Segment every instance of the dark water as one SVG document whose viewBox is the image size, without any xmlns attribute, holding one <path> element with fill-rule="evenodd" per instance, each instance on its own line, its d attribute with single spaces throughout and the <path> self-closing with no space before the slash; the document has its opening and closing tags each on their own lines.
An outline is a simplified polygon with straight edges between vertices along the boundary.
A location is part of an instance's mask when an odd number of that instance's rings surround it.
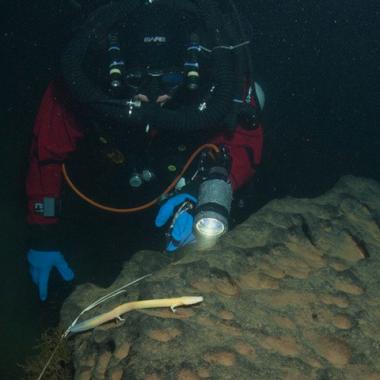
<svg viewBox="0 0 380 380">
<path fill-rule="evenodd" d="M 379 86 L 380 80 L 378 31 L 379 27 L 380 9 L 376 1 L 321 1 L 317 2 L 260 0 L 249 2 L 248 10 L 249 20 L 255 31 L 252 47 L 257 78 L 265 90 L 267 99 L 265 118 L 267 124 L 264 162 L 258 173 L 254 192 L 241 214 L 247 214 L 271 199 L 287 195 L 307 197 L 315 196 L 329 189 L 342 175 L 351 174 L 380 180 Z M 28 354 L 42 330 L 56 322 L 60 305 L 72 288 L 69 284 L 64 286 L 53 275 L 49 300 L 46 304 L 39 303 L 36 292 L 28 277 L 25 255 L 27 248 L 25 238 L 23 184 L 27 166 L 27 152 L 34 116 L 44 89 L 49 81 L 57 74 L 57 62 L 61 50 L 70 35 L 70 22 L 75 12 L 70 10 L 68 1 L 50 1 L 47 5 L 35 4 L 25 1 L 15 1 L 4 4 L 1 41 L 2 72 L 1 87 L 1 195 L 2 217 L 0 221 L 1 249 L 0 378 L 21 378 L 16 366 Z M 77 222 L 68 223 L 65 235 L 67 246 L 66 254 L 76 273 L 75 284 L 91 281 L 106 287 L 120 269 L 122 261 L 137 249 L 158 247 L 157 236 L 151 227 L 153 213 L 140 216 L 111 218 L 88 209 L 72 199 L 72 210 L 79 215 Z"/>
</svg>

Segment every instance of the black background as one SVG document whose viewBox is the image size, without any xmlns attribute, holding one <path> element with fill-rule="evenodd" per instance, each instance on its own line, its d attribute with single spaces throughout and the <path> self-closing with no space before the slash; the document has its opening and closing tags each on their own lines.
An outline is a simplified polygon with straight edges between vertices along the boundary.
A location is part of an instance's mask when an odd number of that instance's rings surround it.
<svg viewBox="0 0 380 380">
<path fill-rule="evenodd" d="M 265 110 L 266 137 L 263 163 L 258 173 L 252 203 L 247 204 L 253 210 L 273 198 L 288 195 L 300 197 L 314 197 L 331 188 L 342 175 L 349 174 L 380 180 L 379 107 L 380 59 L 378 38 L 380 13 L 378 2 L 366 0 L 360 2 L 329 0 L 303 2 L 299 1 L 249 0 L 249 4 L 240 2 L 254 30 L 254 37 L 251 43 L 257 79 L 265 91 L 267 100 Z M 27 273 L 24 217 L 25 211 L 24 181 L 27 165 L 27 153 L 35 114 L 43 92 L 49 82 L 58 72 L 59 54 L 70 36 L 73 18 L 79 18 L 68 0 L 43 2 L 16 1 L 3 3 L 1 29 L 1 167 L 1 192 L 2 216 L 0 224 L 2 250 L 1 293 L 1 356 L 0 374 L 17 378 L 15 367 L 30 351 L 39 332 L 55 319 L 63 296 L 52 291 L 52 299 L 46 305 L 40 305 Z M 91 239 L 91 232 L 79 232 L 72 245 L 77 244 L 83 249 Z M 97 271 L 91 272 L 88 258 L 81 258 L 81 264 L 91 275 L 80 277 L 83 281 L 97 281 Z M 102 234 L 115 242 L 113 231 Z M 113 267 L 112 275 L 116 275 L 120 262 Z M 142 238 L 143 232 L 132 235 Z M 123 234 L 120 225 L 115 229 Z"/>
</svg>

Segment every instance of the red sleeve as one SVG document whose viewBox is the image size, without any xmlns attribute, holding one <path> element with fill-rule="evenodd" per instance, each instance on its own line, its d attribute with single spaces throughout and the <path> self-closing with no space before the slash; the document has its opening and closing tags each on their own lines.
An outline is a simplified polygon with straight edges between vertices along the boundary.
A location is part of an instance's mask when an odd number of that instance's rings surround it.
<svg viewBox="0 0 380 380">
<path fill-rule="evenodd" d="M 52 224 L 58 221 L 57 217 L 48 217 L 41 215 L 45 197 L 52 198 L 59 200 L 61 193 L 62 176 L 61 171 L 61 164 L 67 157 L 69 153 L 75 151 L 78 141 L 83 135 L 82 129 L 77 119 L 70 99 L 62 85 L 57 82 L 51 82 L 44 95 L 37 114 L 33 131 L 33 136 L 29 160 L 29 167 L 26 182 L 26 192 L 28 200 L 28 222 L 32 224 Z"/>
<path fill-rule="evenodd" d="M 229 150 L 232 160 L 232 164 L 230 178 L 234 192 L 252 177 L 255 173 L 255 168 L 260 164 L 261 160 L 263 145 L 263 127 L 260 125 L 253 130 L 246 130 L 239 126 L 235 130 L 233 133 L 223 133 L 215 137 L 211 142 L 218 145 L 225 145 Z"/>
</svg>

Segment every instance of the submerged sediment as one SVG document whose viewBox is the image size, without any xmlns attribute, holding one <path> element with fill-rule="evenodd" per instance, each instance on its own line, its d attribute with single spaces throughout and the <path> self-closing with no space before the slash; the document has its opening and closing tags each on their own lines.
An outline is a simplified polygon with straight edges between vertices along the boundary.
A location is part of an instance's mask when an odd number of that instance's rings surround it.
<svg viewBox="0 0 380 380">
<path fill-rule="evenodd" d="M 61 315 L 61 323 L 67 327 L 79 312 L 91 302 L 114 289 L 147 273 L 153 274 L 129 288 L 126 295 L 120 295 L 90 311 L 86 318 L 108 311 L 122 303 L 135 300 L 198 295 L 204 297 L 204 301 L 198 305 L 180 308 L 174 313 L 169 309 L 152 309 L 133 311 L 125 315 L 125 321 L 109 322 L 88 332 L 72 337 L 76 379 L 140 379 L 144 380 L 243 379 L 380 379 L 380 184 L 375 181 L 349 176 L 343 178 L 326 194 L 314 199 L 287 198 L 272 201 L 220 240 L 213 248 L 203 251 L 188 247 L 172 258 L 159 252 L 143 251 L 134 255 L 108 290 L 88 284 L 79 287 L 64 304 Z"/>
</svg>

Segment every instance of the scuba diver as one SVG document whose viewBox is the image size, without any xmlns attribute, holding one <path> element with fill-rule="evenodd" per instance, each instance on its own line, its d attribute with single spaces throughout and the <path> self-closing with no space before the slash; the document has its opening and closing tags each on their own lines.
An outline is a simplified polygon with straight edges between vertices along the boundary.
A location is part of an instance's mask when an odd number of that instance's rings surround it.
<svg viewBox="0 0 380 380">
<path fill-rule="evenodd" d="M 262 89 L 253 79 L 251 56 L 245 29 L 233 3 L 229 0 L 222 11 L 213 0 L 127 0 L 105 4 L 92 12 L 65 49 L 61 61 L 61 76 L 51 82 L 45 92 L 35 121 L 26 186 L 28 201 L 27 221 L 31 232 L 30 248 L 27 254 L 32 280 L 38 287 L 40 299 L 47 300 L 49 273 L 54 266 L 66 281 L 73 279 L 74 274 L 65 259 L 58 240 L 63 180 L 84 201 L 104 211 L 131 214 L 158 205 L 158 212 L 154 222 L 157 228 L 166 227 L 166 252 L 172 252 L 189 243 L 214 242 L 227 231 L 233 193 L 252 178 L 261 160 L 263 141 L 263 131 L 260 118 L 265 99 Z"/>
</svg>

